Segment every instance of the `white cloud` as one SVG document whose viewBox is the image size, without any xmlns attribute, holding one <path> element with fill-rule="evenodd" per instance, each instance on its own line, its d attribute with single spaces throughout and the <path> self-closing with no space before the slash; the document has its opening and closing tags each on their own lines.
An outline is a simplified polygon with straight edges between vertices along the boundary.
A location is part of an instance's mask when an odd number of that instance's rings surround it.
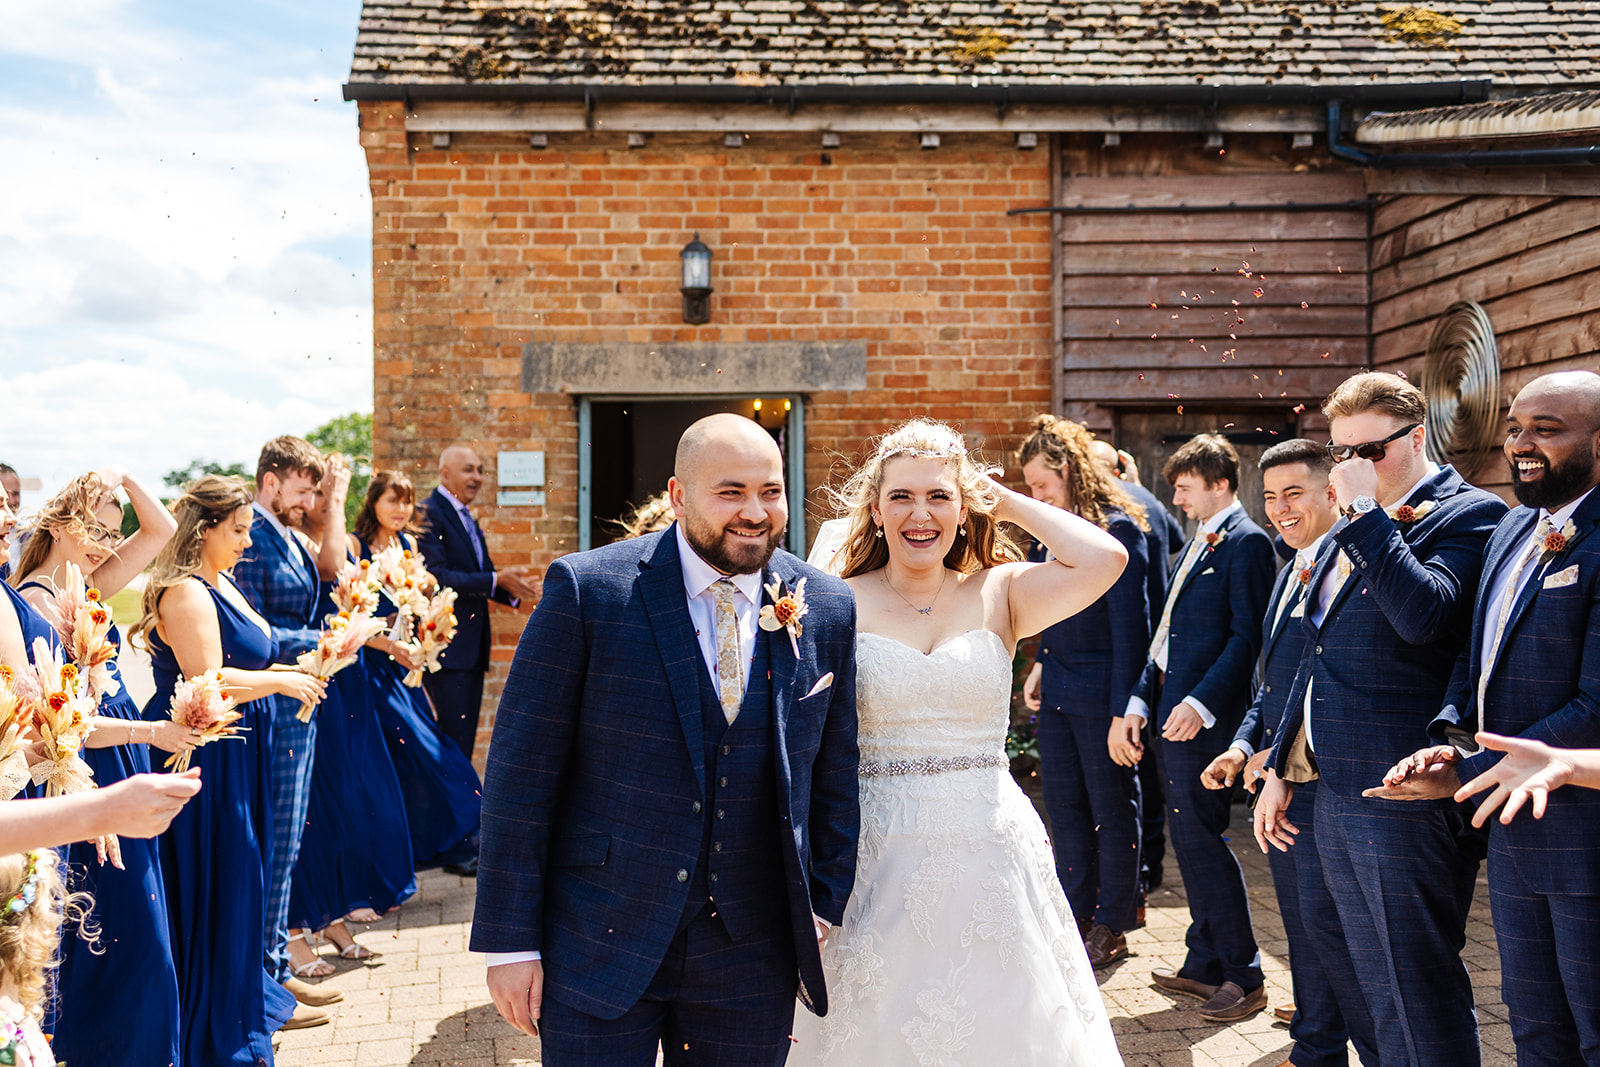
<svg viewBox="0 0 1600 1067">
<path fill-rule="evenodd" d="M 303 433 L 336 414 L 371 408 L 370 207 L 353 106 L 339 100 L 360 5 L 354 0 L 300 0 L 269 5 L 194 4 L 183 10 L 122 0 L 67 0 L 8 11 L 8 31 L 0 46 L 0 128 L 7 129 L 7 201 L 0 241 L 0 457 L 52 485 L 103 462 L 120 461 L 151 480 L 198 457 L 249 463 L 262 441 L 281 432 Z"/>
</svg>

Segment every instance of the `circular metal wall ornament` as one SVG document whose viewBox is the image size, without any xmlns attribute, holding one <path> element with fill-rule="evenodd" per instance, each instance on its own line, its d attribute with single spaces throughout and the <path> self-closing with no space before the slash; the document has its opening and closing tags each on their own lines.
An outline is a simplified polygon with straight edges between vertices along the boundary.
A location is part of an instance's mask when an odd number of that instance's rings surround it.
<svg viewBox="0 0 1600 1067">
<path fill-rule="evenodd" d="M 1427 399 L 1426 453 L 1435 463 L 1452 463 L 1467 474 L 1474 470 L 1483 454 L 1498 443 L 1500 407 L 1500 369 L 1493 329 L 1485 310 L 1475 302 L 1459 301 L 1446 309 L 1430 337 L 1425 354 L 1420 385 Z"/>
</svg>

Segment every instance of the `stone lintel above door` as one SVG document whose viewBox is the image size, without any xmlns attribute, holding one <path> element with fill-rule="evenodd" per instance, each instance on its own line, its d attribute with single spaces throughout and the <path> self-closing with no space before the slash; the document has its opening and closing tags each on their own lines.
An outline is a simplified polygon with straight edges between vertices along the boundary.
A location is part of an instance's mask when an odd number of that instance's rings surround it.
<svg viewBox="0 0 1600 1067">
<path fill-rule="evenodd" d="M 592 395 L 776 394 L 863 389 L 866 383 L 865 343 L 860 341 L 798 341 L 746 343 L 527 343 L 522 348 L 522 386 L 526 392 Z"/>
</svg>

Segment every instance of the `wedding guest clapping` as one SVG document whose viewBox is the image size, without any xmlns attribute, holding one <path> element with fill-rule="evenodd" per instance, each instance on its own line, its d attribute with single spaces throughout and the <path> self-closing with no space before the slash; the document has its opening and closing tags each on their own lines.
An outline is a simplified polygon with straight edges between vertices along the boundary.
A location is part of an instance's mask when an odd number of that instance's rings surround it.
<svg viewBox="0 0 1600 1067">
<path fill-rule="evenodd" d="M 1533 741 L 1564 748 L 1600 747 L 1600 540 L 1594 537 L 1600 513 L 1600 375 L 1577 370 L 1539 377 L 1519 391 L 1507 414 L 1504 450 L 1518 507 L 1503 518 L 1488 541 L 1471 630 L 1441 712 L 1430 728 L 1437 740 L 1455 742 L 1420 751 L 1394 768 L 1368 797 L 1444 801 L 1468 775 L 1485 775 L 1458 794 L 1464 796 L 1497 787 L 1474 821 L 1481 826 L 1490 812 L 1513 795 L 1528 766 L 1549 761 L 1543 752 L 1520 750 L 1515 760 L 1480 751 L 1468 735 L 1476 725 L 1519 741 L 1495 740 L 1501 750 Z M 1506 812 L 1513 816 L 1525 796 L 1534 796 L 1537 819 L 1504 820 L 1489 836 L 1488 884 L 1502 967 L 1501 988 L 1521 1066 L 1592 1062 L 1600 1035 L 1600 979 L 1587 959 L 1600 928 L 1600 794 L 1574 789 L 1548 798 L 1549 782 L 1566 772 L 1555 770 L 1525 789 Z"/>
<path fill-rule="evenodd" d="M 268 697 L 283 696 L 292 707 L 323 699 L 325 684 L 296 670 L 274 667 L 277 646 L 269 624 L 255 611 L 226 573 L 251 545 L 252 493 L 241 479 L 208 475 L 191 484 L 172 508 L 178 530 L 153 562 L 143 597 L 143 614 L 131 637 L 148 641 L 156 690 L 143 712 L 148 721 L 167 719 L 178 683 L 215 669 L 230 692 L 250 699 L 239 704 L 241 736 L 195 748 L 192 764 L 203 770 L 207 788 L 177 816 L 159 844 L 173 940 L 181 1010 L 180 1061 L 186 1064 L 272 1062 L 272 1034 L 297 1011 L 295 1000 L 262 966 L 266 869 L 272 814 L 265 797 L 273 712 Z"/>
<path fill-rule="evenodd" d="M 1027 706 L 1036 711 L 1044 800 L 1052 829 L 1056 872 L 1081 928 L 1091 964 L 1098 969 L 1128 955 L 1125 932 L 1137 926 L 1140 907 L 1139 794 L 1134 767 L 1114 760 L 1107 740 L 1123 736 L 1117 726 L 1143 666 L 1150 635 L 1147 574 L 1150 564 L 1146 511 L 1093 459 L 1091 435 L 1079 423 L 1040 414 L 1017 452 L 1022 474 L 1034 499 L 1077 514 L 1114 536 L 1129 559 L 1112 588 L 1086 609 L 1045 629 L 1023 691 Z M 1045 563 L 1048 551 L 1035 541 L 1027 558 Z"/>
</svg>

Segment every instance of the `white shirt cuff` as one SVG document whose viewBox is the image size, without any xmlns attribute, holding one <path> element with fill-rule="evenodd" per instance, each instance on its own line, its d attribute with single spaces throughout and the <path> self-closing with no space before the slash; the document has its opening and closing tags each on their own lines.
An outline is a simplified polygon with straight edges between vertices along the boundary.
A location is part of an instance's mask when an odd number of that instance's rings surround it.
<svg viewBox="0 0 1600 1067">
<path fill-rule="evenodd" d="M 1149 717 L 1148 705 L 1140 698 L 1136 696 L 1130 696 L 1125 711 L 1125 716 L 1139 717 L 1148 721 Z"/>
<path fill-rule="evenodd" d="M 1185 702 L 1195 709 L 1199 715 L 1205 728 L 1210 728 L 1215 725 L 1216 720 L 1214 716 L 1205 705 L 1192 695 L 1185 697 Z"/>
<path fill-rule="evenodd" d="M 540 951 L 524 951 L 518 952 L 486 953 L 486 965 L 490 968 L 505 965 L 516 964 L 541 960 L 542 956 Z"/>
<path fill-rule="evenodd" d="M 1230 749 L 1239 751 L 1248 759 L 1255 755 L 1256 751 L 1250 743 L 1244 740 L 1236 738 L 1231 742 Z"/>
</svg>

